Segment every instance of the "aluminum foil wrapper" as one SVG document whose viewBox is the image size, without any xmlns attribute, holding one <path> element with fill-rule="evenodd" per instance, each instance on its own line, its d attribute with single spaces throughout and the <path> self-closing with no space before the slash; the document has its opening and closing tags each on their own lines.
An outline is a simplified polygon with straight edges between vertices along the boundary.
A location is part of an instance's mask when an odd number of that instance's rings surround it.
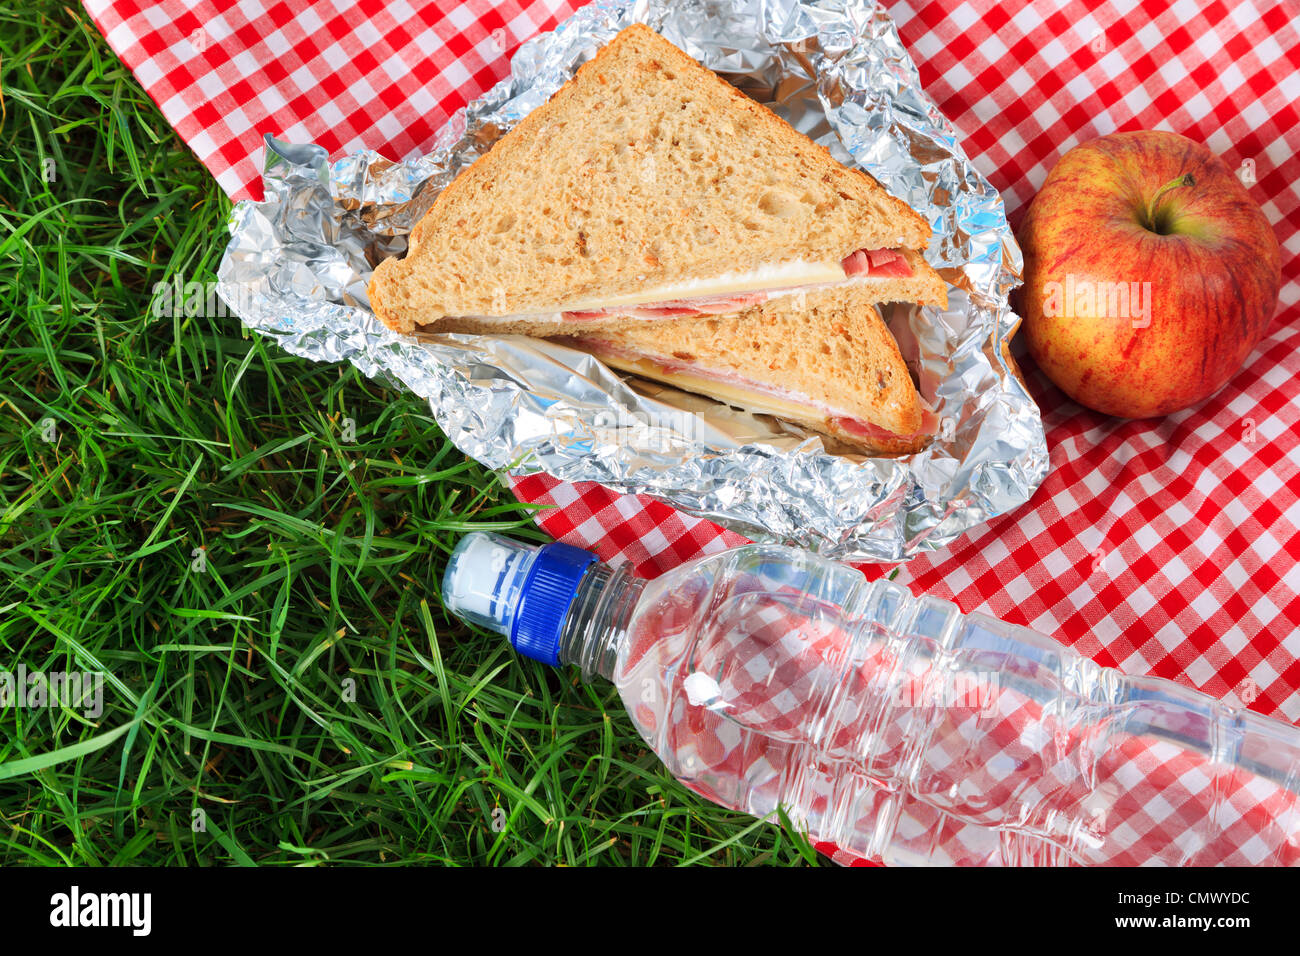
<svg viewBox="0 0 1300 956">
<path fill-rule="evenodd" d="M 847 560 L 893 562 L 946 544 L 963 531 L 1026 503 L 1047 472 L 1048 456 L 1040 414 L 1017 374 L 1006 348 L 1019 322 L 1007 295 L 1019 283 L 1022 261 L 997 191 L 969 164 L 950 125 L 920 87 L 918 74 L 886 13 L 868 0 L 707 3 L 634 1 L 595 3 L 518 49 L 509 77 L 450 121 L 430 154 L 395 164 L 368 150 L 331 163 L 321 147 L 267 141 L 264 201 L 238 203 L 230 222 L 232 237 L 219 269 L 221 295 L 247 325 L 297 355 L 320 361 L 350 361 L 368 376 L 403 386 L 429 401 L 438 424 L 459 448 L 491 468 L 521 474 L 544 471 L 567 481 L 594 481 L 625 492 L 645 493 L 757 539 L 793 544 Z M 905 458 L 865 458 L 770 417 L 745 414 L 713 401 L 614 374 L 591 356 L 547 342 L 518 336 L 402 336 L 385 328 L 369 310 L 365 287 L 377 262 L 405 250 L 406 235 L 449 181 L 558 88 L 622 28 L 636 20 L 647 24 L 832 151 L 841 162 L 864 169 L 928 220 L 935 232 L 926 257 L 951 284 L 948 310 L 893 305 L 884 313 L 943 428 L 926 450 Z"/>
</svg>

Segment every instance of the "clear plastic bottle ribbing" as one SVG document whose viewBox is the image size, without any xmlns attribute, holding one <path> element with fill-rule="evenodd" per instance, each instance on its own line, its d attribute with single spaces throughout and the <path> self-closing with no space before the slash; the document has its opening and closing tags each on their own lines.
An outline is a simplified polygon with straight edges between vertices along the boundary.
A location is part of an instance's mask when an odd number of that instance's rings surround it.
<svg viewBox="0 0 1300 956">
<path fill-rule="evenodd" d="M 647 583 L 597 563 L 583 577 L 561 635 L 560 660 L 614 682 L 641 736 L 685 785 L 716 802 L 761 817 L 781 808 L 817 842 L 832 843 L 852 855 L 898 864 L 1188 864 L 1300 862 L 1300 734 L 1294 727 L 1232 708 L 1166 680 L 1127 677 L 1095 664 L 1043 635 L 980 615 L 963 615 L 952 603 L 914 596 L 888 581 L 868 582 L 854 569 L 793 549 L 757 544 L 693 561 Z M 1229 802 L 1246 782 L 1276 795 L 1246 830 Z M 1173 798 L 1185 808 L 1175 825 L 1143 825 Z M 1141 770 L 1162 763 L 1190 767 L 1182 784 Z"/>
</svg>

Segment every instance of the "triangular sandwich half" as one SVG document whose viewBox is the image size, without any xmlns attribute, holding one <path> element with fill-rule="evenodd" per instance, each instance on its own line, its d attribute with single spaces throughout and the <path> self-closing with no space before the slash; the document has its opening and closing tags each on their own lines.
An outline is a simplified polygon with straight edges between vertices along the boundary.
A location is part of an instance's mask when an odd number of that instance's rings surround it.
<svg viewBox="0 0 1300 956">
<path fill-rule="evenodd" d="M 398 331 L 456 331 L 544 335 L 595 328 L 619 322 L 734 312 L 777 293 L 850 287 L 876 301 L 946 302 L 946 285 L 919 254 L 930 238 L 930 225 L 866 174 L 850 168 L 642 24 L 625 28 L 546 103 L 533 111 L 445 189 L 411 233 L 407 255 L 380 263 L 369 288 L 370 303 L 381 320 Z"/>
<path fill-rule="evenodd" d="M 590 353 L 612 367 L 716 399 L 751 412 L 766 413 L 834 437 L 869 454 L 905 454 L 919 451 L 937 431 L 937 418 L 916 389 L 894 339 L 866 293 L 839 290 L 808 293 L 798 309 L 791 300 L 770 301 L 732 315 L 627 325 L 554 340 Z"/>
</svg>

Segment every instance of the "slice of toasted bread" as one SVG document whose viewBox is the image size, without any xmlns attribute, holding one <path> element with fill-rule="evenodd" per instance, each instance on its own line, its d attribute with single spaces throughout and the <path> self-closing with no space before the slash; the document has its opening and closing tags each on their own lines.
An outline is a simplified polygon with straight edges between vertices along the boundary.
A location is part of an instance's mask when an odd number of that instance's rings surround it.
<svg viewBox="0 0 1300 956">
<path fill-rule="evenodd" d="M 514 316 L 564 311 L 567 304 L 629 295 L 641 289 L 710 278 L 783 262 L 838 262 L 858 249 L 921 249 L 929 242 L 929 225 L 864 172 L 844 168 L 831 155 L 642 24 L 626 28 L 543 106 L 538 107 L 446 188 L 411 234 L 407 256 L 381 263 L 370 284 L 371 305 L 386 324 L 401 332 L 420 327 L 437 332 L 454 317 Z"/>
<path fill-rule="evenodd" d="M 612 367 L 712 397 L 750 411 L 764 412 L 831 435 L 869 454 L 908 454 L 922 449 L 936 428 L 935 416 L 918 394 L 895 341 L 869 299 L 831 292 L 809 295 L 803 309 L 793 308 L 794 301 L 775 300 L 731 316 L 667 320 L 616 329 L 601 329 L 582 336 L 557 338 L 559 342 L 590 352 Z"/>
</svg>

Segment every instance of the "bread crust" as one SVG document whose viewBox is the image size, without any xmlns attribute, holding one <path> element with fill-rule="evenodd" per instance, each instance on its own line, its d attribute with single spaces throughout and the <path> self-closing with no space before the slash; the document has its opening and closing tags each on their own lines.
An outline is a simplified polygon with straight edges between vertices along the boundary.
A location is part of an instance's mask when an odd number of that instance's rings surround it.
<svg viewBox="0 0 1300 956">
<path fill-rule="evenodd" d="M 557 126 L 576 121 L 565 113 L 608 74 L 616 57 L 628 52 L 621 76 L 633 68 L 686 78 L 682 85 L 719 115 L 754 124 L 747 137 L 789 153 L 789 168 L 823 183 L 826 191 L 847 203 L 869 204 L 889 226 L 875 225 L 876 231 L 898 232 L 904 247 L 925 248 L 931 232 L 926 222 L 864 171 L 841 166 L 826 147 L 812 142 L 767 108 L 750 99 L 643 24 L 635 24 L 623 30 L 563 86 L 445 188 L 411 233 L 407 257 L 381 262 L 370 282 L 370 301 L 380 319 L 398 331 L 409 332 L 418 325 L 432 327 L 456 314 L 504 315 L 535 310 L 517 306 L 530 295 L 533 304 L 550 297 L 545 307 L 557 307 L 584 283 L 612 296 L 660 278 L 656 267 L 669 279 L 690 276 L 690 266 L 668 270 L 660 260 L 665 251 L 648 251 L 644 262 L 612 262 L 605 277 L 596 276 L 597 266 L 581 261 L 583 233 L 577 230 L 577 261 L 554 269 L 536 257 L 533 268 L 523 268 L 515 257 L 514 273 L 491 295 L 486 281 L 473 280 L 469 266 L 479 269 L 479 280 L 500 278 L 465 250 L 476 244 L 492 250 L 495 239 L 476 231 L 485 215 L 510 219 L 510 200 L 493 192 L 508 171 L 519 175 L 519 163 L 545 144 Z M 758 261 L 784 261 L 780 253 L 772 256 L 770 238 L 760 230 L 745 250 L 754 249 Z M 872 246 L 858 245 L 833 252 L 841 257 L 858 248 L 895 247 L 891 241 Z M 779 229 L 781 217 L 759 218 L 759 226 Z M 568 217 L 574 209 L 556 205 L 552 218 Z M 640 241 L 623 229 L 624 246 Z M 549 234 L 569 236 L 570 230 L 555 227 Z M 455 224 L 467 218 L 475 219 L 463 231 Z M 606 169 L 605 177 L 625 181 Z M 517 257 L 518 249 L 508 247 L 507 254 Z M 539 170 L 542 181 L 551 170 Z"/>
<path fill-rule="evenodd" d="M 563 344 L 596 353 L 607 365 L 683 388 L 674 372 L 699 370 L 798 395 L 837 413 L 812 413 L 797 419 L 797 423 L 832 435 L 846 443 L 869 453 L 905 454 L 919 450 L 929 439 L 926 409 L 893 337 L 867 297 L 826 294 L 810 295 L 800 310 L 787 300 L 776 300 L 727 316 L 662 321 L 619 330 L 601 330 L 586 337 L 555 339 Z M 863 437 L 837 421 L 838 414 L 857 419 L 894 434 Z M 688 388 L 735 405 L 736 396 L 713 390 L 707 380 Z M 650 363 L 636 361 L 639 356 L 652 358 Z"/>
<path fill-rule="evenodd" d="M 640 38 L 658 47 L 657 52 L 687 72 L 705 71 L 720 81 L 719 92 L 731 99 L 733 104 L 765 125 L 786 142 L 791 150 L 812 149 L 837 172 L 850 178 L 859 176 L 894 206 L 897 214 L 913 221 L 920 238 L 911 248 L 927 249 L 931 231 L 929 224 L 905 203 L 885 190 L 875 178 L 862 169 L 845 167 L 834 158 L 827 147 L 813 141 L 796 130 L 772 111 L 724 81 L 645 24 L 634 23 L 623 30 L 577 70 L 569 82 L 552 93 L 545 104 L 526 115 L 507 135 L 524 137 L 533 134 L 551 118 L 546 108 L 559 99 L 569 85 L 590 72 L 599 72 L 605 61 L 618 53 L 621 45 Z M 496 162 L 500 162 L 505 154 L 498 148 L 505 137 L 456 177 L 490 176 Z M 437 220 L 437 213 L 453 196 L 454 180 L 440 195 L 412 232 L 412 252 L 423 227 Z"/>
</svg>

